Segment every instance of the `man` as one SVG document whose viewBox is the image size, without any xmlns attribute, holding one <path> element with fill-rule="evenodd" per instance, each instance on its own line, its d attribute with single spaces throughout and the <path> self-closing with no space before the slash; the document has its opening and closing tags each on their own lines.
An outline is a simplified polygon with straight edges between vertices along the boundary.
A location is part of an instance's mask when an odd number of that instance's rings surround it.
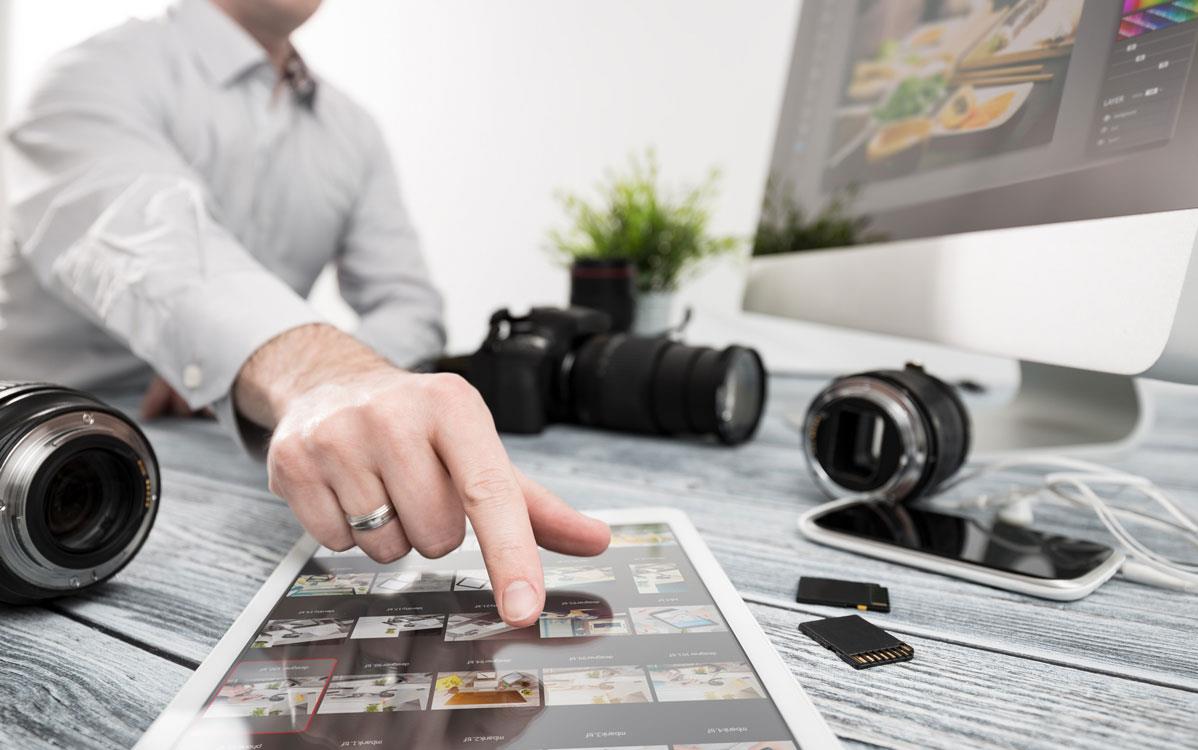
<svg viewBox="0 0 1198 750">
<path fill-rule="evenodd" d="M 150 387 L 145 408 L 154 413 L 179 398 L 192 410 L 208 408 L 252 449 L 272 430 L 267 457 L 270 483 L 316 540 L 338 551 L 357 544 L 377 561 L 391 561 L 414 548 L 426 556 L 441 556 L 461 543 L 467 516 L 478 535 L 502 617 L 515 627 L 534 623 L 545 601 L 536 544 L 573 554 L 597 554 L 608 545 L 608 528 L 579 514 L 510 465 L 481 396 L 457 376 L 411 374 L 396 367 L 436 353 L 443 344 L 439 297 L 429 283 L 380 133 L 370 118 L 336 89 L 311 77 L 288 39 L 316 10 L 321 0 L 182 0 L 160 20 L 126 23 L 55 58 L 11 130 L 11 226 L 15 241 L 0 262 L 0 378 L 41 379 L 90 388 L 149 382 L 151 366 L 163 379 Z M 355 338 L 321 322 L 303 298 L 323 266 L 335 261 L 342 294 L 362 318 Z"/>
</svg>

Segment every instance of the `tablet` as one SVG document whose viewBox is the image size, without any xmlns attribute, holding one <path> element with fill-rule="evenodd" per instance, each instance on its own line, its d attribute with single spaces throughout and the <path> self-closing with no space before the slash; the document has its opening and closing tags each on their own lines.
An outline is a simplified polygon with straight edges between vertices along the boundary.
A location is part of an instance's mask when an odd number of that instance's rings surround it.
<svg viewBox="0 0 1198 750">
<path fill-rule="evenodd" d="M 513 630 L 499 619 L 477 541 L 470 535 L 459 549 L 434 561 L 414 554 L 385 566 L 358 551 L 331 552 L 306 536 L 293 548 L 237 621 L 138 744 L 138 749 L 273 750 L 308 748 L 492 748 L 554 750 L 598 748 L 637 750 L 790 750 L 840 747 L 836 739 L 786 667 L 685 515 L 669 508 L 594 513 L 612 525 L 612 546 L 596 558 L 579 558 L 541 551 L 547 594 L 546 609 L 534 626 Z"/>
</svg>

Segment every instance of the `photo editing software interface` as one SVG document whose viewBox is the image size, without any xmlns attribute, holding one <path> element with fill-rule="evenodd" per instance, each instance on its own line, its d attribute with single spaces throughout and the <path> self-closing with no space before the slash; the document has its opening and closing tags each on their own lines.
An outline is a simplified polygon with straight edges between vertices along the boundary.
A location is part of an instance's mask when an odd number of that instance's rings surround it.
<svg viewBox="0 0 1198 750">
<path fill-rule="evenodd" d="M 473 536 L 458 550 L 434 561 L 413 555 L 390 564 L 377 564 L 356 549 L 341 553 L 318 549 L 260 627 L 184 735 L 181 748 L 230 749 L 397 747 L 422 748 L 619 748 L 629 750 L 796 750 L 797 745 L 721 613 L 667 524 L 613 526 L 611 548 L 596 558 L 578 558 L 542 551 L 548 605 L 536 625 L 514 630 L 499 618 L 482 557 Z"/>
<path fill-rule="evenodd" d="M 773 160 L 771 184 L 805 209 L 817 210 L 835 199 L 869 221 L 869 241 L 899 240 L 964 232 L 1198 207 L 1198 170 L 1191 168 L 1198 151 L 1198 102 L 1191 73 L 1198 30 L 1198 0 L 808 0 L 803 6 Z"/>
</svg>

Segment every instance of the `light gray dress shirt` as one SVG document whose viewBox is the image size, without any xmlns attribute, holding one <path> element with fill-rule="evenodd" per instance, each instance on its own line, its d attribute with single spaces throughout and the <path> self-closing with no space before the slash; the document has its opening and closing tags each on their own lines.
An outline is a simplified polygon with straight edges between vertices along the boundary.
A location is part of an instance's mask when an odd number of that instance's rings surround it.
<svg viewBox="0 0 1198 750">
<path fill-rule="evenodd" d="M 276 86 L 279 79 L 260 44 L 208 0 L 182 0 L 159 19 L 127 22 L 54 57 L 9 132 L 8 164 L 11 238 L 0 252 L 0 379 L 39 379 L 87 389 L 141 385 L 157 370 L 193 407 L 211 406 L 232 426 L 229 391 L 245 359 L 269 339 L 296 326 L 320 319 L 304 298 L 325 264 L 335 262 L 341 294 L 362 318 L 356 335 L 396 363 L 407 364 L 439 352 L 444 342 L 440 298 L 429 281 L 381 133 L 367 112 L 324 81 L 308 99 Z"/>
</svg>

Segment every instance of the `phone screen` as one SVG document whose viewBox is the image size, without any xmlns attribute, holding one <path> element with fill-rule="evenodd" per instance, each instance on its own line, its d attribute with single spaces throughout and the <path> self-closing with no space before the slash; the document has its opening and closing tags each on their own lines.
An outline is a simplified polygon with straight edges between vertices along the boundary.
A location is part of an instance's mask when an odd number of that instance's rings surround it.
<svg viewBox="0 0 1198 750">
<path fill-rule="evenodd" d="M 1097 543 L 1049 534 L 999 521 L 987 525 L 973 519 L 878 501 L 862 501 L 817 517 L 814 522 L 824 529 L 993 569 L 1045 580 L 1078 578 L 1100 566 L 1112 555 L 1112 549 Z"/>
</svg>

